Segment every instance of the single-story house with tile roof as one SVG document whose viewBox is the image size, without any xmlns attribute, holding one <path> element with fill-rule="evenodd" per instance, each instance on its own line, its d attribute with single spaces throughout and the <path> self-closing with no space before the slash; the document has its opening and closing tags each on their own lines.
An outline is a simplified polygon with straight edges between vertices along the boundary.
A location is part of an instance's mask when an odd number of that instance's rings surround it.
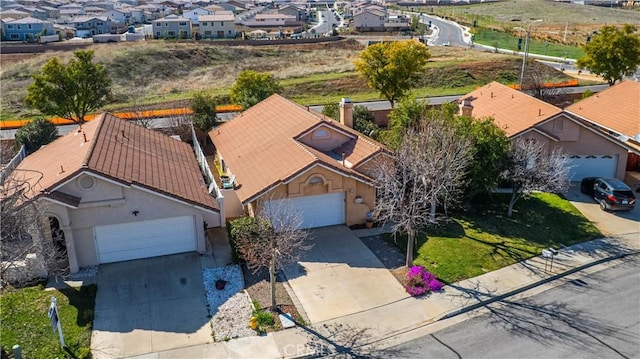
<svg viewBox="0 0 640 359">
<path fill-rule="evenodd" d="M 633 81 L 623 81 L 617 84 L 580 101 L 565 108 L 566 112 L 584 121 L 594 127 L 617 138 L 621 142 L 630 148 L 627 164 L 627 171 L 640 171 L 640 83 Z"/>
<path fill-rule="evenodd" d="M 578 181 L 587 176 L 612 177 L 624 179 L 628 152 L 628 148 L 614 137 L 601 131 L 596 130 L 571 114 L 557 107 L 497 82 L 492 82 L 460 98 L 460 112 L 479 118 L 491 117 L 499 127 L 503 129 L 509 138 L 524 136 L 546 143 L 549 150 L 559 147 L 569 156 L 570 176 L 571 181 Z"/>
<path fill-rule="evenodd" d="M 302 214 L 304 228 L 343 224 L 351 225 L 363 223 L 375 204 L 375 190 L 371 176 L 375 161 L 383 159 L 389 153 L 381 144 L 352 129 L 352 103 L 346 99 L 341 102 L 341 121 L 339 122 L 275 94 L 245 111 L 228 122 L 210 131 L 209 135 L 216 148 L 216 158 L 225 174 L 233 179 L 233 189 L 224 192 L 226 214 L 230 217 L 238 214 L 230 214 L 230 208 L 238 207 L 247 214 L 252 215 L 263 206 L 265 201 L 278 201 L 288 198 L 294 207 Z M 232 197 L 240 204 L 236 206 L 227 203 Z"/>
<path fill-rule="evenodd" d="M 187 144 L 163 134 L 134 124 L 105 113 L 26 157 L 10 175 L 17 180 L 26 181 L 30 188 L 29 197 L 38 199 L 43 205 L 53 233 L 60 233 L 66 247 L 69 263 L 72 273 L 85 266 L 193 251 L 205 252 L 205 228 L 221 226 L 219 203 L 209 193 L 192 148 Z"/>
</svg>

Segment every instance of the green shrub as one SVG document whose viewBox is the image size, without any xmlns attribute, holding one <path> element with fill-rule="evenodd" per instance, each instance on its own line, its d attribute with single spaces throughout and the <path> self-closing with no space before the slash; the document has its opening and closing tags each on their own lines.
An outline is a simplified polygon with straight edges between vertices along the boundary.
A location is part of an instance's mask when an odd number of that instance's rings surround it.
<svg viewBox="0 0 640 359">
<path fill-rule="evenodd" d="M 238 250 L 237 245 L 237 234 L 244 231 L 248 231 L 255 223 L 255 218 L 251 217 L 244 217 L 229 221 L 228 221 L 226 226 L 228 234 L 230 244 L 231 248 L 232 259 L 235 263 L 239 263 L 241 260 Z"/>
<path fill-rule="evenodd" d="M 258 328 L 259 328 L 263 330 L 266 328 L 271 327 L 275 325 L 275 320 L 271 312 L 262 310 L 261 310 L 254 311 L 253 315 L 257 318 Z"/>
</svg>

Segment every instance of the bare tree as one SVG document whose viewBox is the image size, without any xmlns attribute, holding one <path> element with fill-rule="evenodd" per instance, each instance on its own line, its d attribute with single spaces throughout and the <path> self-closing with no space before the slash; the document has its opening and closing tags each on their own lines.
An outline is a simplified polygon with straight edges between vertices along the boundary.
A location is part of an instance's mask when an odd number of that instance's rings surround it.
<svg viewBox="0 0 640 359">
<path fill-rule="evenodd" d="M 534 97 L 546 102 L 549 102 L 556 97 L 562 94 L 563 92 L 560 88 L 556 87 L 551 87 L 547 85 L 554 80 L 552 78 L 548 73 L 543 72 L 531 71 L 527 73 L 524 86 L 527 93 Z"/>
<path fill-rule="evenodd" d="M 472 155 L 471 151 L 472 147 L 470 139 L 457 133 L 453 125 L 446 120 L 443 112 L 432 112 L 428 115 L 424 113 L 417 129 L 411 128 L 403 137 L 400 145 L 390 161 L 379 161 L 374 174 L 379 192 L 374 214 L 380 221 L 393 223 L 393 233 L 402 232 L 408 234 L 406 261 L 408 267 L 413 266 L 413 254 L 417 231 L 423 226 L 437 223 L 442 217 L 437 215 L 436 210 L 441 206 L 445 207 L 455 201 L 461 193 L 464 177 Z"/>
<path fill-rule="evenodd" d="M 520 137 L 513 141 L 508 156 L 507 168 L 501 174 L 501 178 L 511 183 L 511 187 L 512 192 L 508 208 L 508 217 L 512 215 L 514 204 L 522 197 L 527 197 L 532 193 L 537 191 L 544 192 L 561 192 L 566 190 L 569 184 L 568 179 L 569 168 L 568 167 L 568 157 L 564 155 L 560 149 L 556 148 L 549 154 L 544 143 L 536 141 L 532 139 Z"/>
<path fill-rule="evenodd" d="M 14 175 L 9 177 L 4 183 L 0 190 L 1 221 L 0 240 L 2 246 L 0 272 L 3 286 L 7 283 L 18 286 L 26 285 L 49 275 L 59 275 L 68 272 L 68 263 L 63 238 L 59 237 L 59 233 L 52 233 L 45 214 L 45 209 L 40 202 L 29 195 L 30 189 L 28 182 Z M 40 175 L 37 173 L 29 173 L 29 175 Z M 62 240 L 56 243 L 55 239 Z"/>
<path fill-rule="evenodd" d="M 152 128 L 153 122 L 153 118 L 149 117 L 146 112 L 148 107 L 140 101 L 139 96 L 134 96 L 132 102 L 133 100 L 133 107 L 132 111 L 134 115 L 134 119 L 133 122 L 138 125 L 148 129 Z"/>
<path fill-rule="evenodd" d="M 169 116 L 169 121 L 172 133 L 180 136 L 181 140 L 186 142 L 190 142 L 192 135 L 191 127 L 192 129 L 191 117 L 187 110 L 189 106 L 188 101 L 182 101 L 176 105 L 177 113 L 173 114 Z"/>
<path fill-rule="evenodd" d="M 271 297 L 271 309 L 276 311 L 276 274 L 283 266 L 294 262 L 305 252 L 313 246 L 307 242 L 308 232 L 301 229 L 302 219 L 300 212 L 295 209 L 289 200 L 285 200 L 271 201 L 266 202 L 249 225 L 240 227 L 234 238 L 236 247 L 241 257 L 247 262 L 248 266 L 254 273 L 265 267 L 269 270 Z"/>
</svg>

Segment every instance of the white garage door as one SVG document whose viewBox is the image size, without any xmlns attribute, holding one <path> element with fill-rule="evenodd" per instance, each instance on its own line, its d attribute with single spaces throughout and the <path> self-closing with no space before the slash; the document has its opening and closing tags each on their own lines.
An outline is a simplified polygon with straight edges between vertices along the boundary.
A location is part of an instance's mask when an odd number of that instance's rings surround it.
<svg viewBox="0 0 640 359">
<path fill-rule="evenodd" d="M 107 263 L 159 256 L 192 251 L 196 251 L 196 234 L 193 216 L 184 216 L 171 218 L 95 227 L 95 231 L 98 259 L 99 263 Z"/>
<path fill-rule="evenodd" d="M 569 175 L 571 181 L 580 181 L 585 177 L 615 177 L 617 165 L 617 155 L 587 155 L 575 156 L 576 155 L 570 157 L 569 161 L 570 171 Z"/>
<path fill-rule="evenodd" d="M 292 198 L 285 200 L 277 200 L 269 201 L 266 205 L 272 203 L 277 206 L 280 201 L 289 201 L 295 210 L 301 212 L 303 219 L 302 224 L 302 228 L 310 228 L 334 225 L 345 223 L 345 209 L 344 192 Z"/>
</svg>

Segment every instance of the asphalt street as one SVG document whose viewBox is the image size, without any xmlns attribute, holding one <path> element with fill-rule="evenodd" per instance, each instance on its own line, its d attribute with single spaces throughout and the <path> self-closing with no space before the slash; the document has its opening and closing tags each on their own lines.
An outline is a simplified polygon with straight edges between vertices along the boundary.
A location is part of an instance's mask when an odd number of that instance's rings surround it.
<svg viewBox="0 0 640 359">
<path fill-rule="evenodd" d="M 516 300 L 506 299 L 483 309 L 486 313 L 429 335 L 386 350 L 382 357 L 405 358 L 572 358 L 640 358 L 640 259 L 637 255 L 625 258 L 622 263 L 595 273 L 571 280 L 565 278 L 562 285 L 532 297 Z"/>
</svg>

